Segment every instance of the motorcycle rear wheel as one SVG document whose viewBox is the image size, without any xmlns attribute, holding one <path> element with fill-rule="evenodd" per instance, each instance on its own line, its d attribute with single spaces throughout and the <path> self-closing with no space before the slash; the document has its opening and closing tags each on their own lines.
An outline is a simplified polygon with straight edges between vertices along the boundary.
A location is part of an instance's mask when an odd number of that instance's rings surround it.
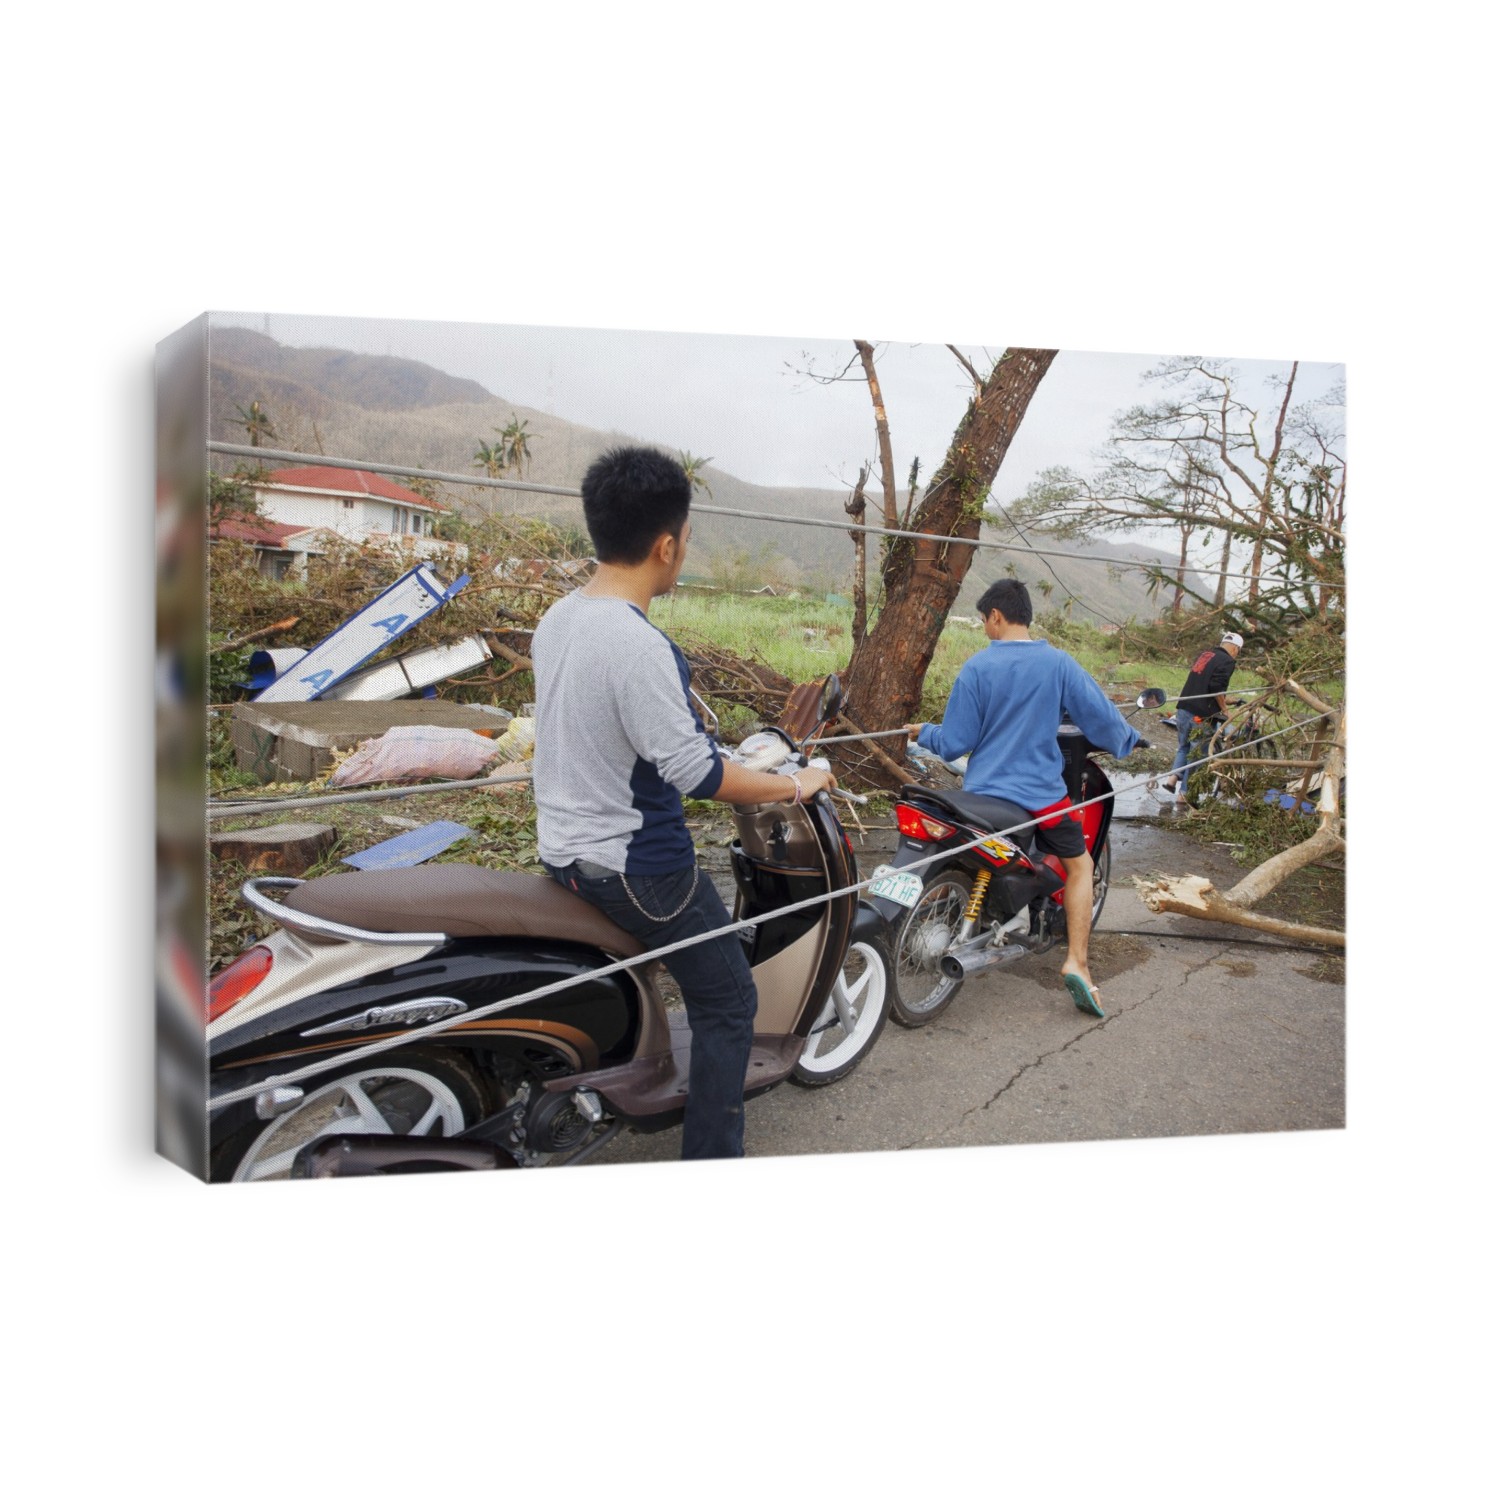
<svg viewBox="0 0 1500 1500">
<path fill-rule="evenodd" d="M 849 947 L 842 972 L 836 977 L 832 991 L 791 1076 L 792 1081 L 805 1087 L 821 1087 L 844 1078 L 861 1062 L 875 1044 L 885 1024 L 896 987 L 893 961 L 884 942 L 857 941 Z"/>
<path fill-rule="evenodd" d="M 969 877 L 956 869 L 945 869 L 929 877 L 916 903 L 899 927 L 895 941 L 896 982 L 891 997 L 891 1017 L 900 1025 L 913 1029 L 929 1023 L 950 1005 L 964 982 L 944 976 L 938 966 L 963 920 L 972 887 Z"/>
<path fill-rule="evenodd" d="M 1097 927 L 1109 890 L 1111 866 L 1112 860 L 1108 835 L 1093 853 L 1092 903 L 1090 929 Z"/>
<path fill-rule="evenodd" d="M 322 1136 L 332 1134 L 365 1134 L 416 1135 L 451 1138 L 488 1114 L 487 1090 L 469 1061 L 446 1051 L 410 1048 L 380 1054 L 307 1081 L 305 1098 L 292 1110 L 269 1121 L 255 1120 L 211 1148 L 210 1177 L 212 1181 L 257 1181 L 288 1178 L 296 1152 Z"/>
</svg>

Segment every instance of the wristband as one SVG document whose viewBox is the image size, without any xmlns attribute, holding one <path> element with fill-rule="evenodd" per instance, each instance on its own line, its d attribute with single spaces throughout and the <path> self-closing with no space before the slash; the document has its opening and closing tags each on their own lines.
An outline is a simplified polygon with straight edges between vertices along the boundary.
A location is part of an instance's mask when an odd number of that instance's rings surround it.
<svg viewBox="0 0 1500 1500">
<path fill-rule="evenodd" d="M 800 805 L 803 800 L 803 790 L 795 775 L 788 774 L 787 779 L 792 782 L 794 789 L 793 805 Z"/>
</svg>

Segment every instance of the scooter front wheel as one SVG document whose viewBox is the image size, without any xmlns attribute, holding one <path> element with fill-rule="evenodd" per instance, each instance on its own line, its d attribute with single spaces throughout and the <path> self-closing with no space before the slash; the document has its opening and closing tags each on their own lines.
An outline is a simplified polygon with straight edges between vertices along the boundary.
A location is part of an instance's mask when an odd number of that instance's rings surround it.
<svg viewBox="0 0 1500 1500">
<path fill-rule="evenodd" d="M 912 1029 L 929 1023 L 947 1008 L 964 982 L 946 977 L 941 970 L 941 959 L 949 951 L 962 924 L 972 889 L 969 878 L 954 868 L 931 875 L 912 909 L 899 926 L 895 942 L 896 985 L 892 993 L 891 1014 L 896 1023 Z"/>
<path fill-rule="evenodd" d="M 807 1087 L 820 1087 L 846 1077 L 873 1047 L 884 1026 L 896 986 L 893 963 L 884 941 L 855 941 L 847 951 L 843 968 L 836 978 L 827 1002 L 791 1075 L 792 1081 Z"/>
</svg>

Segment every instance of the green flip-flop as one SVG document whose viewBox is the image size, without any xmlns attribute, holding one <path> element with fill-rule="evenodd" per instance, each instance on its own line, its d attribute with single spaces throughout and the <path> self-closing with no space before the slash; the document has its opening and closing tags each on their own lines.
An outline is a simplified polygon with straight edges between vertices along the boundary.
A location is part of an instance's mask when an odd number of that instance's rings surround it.
<svg viewBox="0 0 1500 1500">
<path fill-rule="evenodd" d="M 1098 989 L 1090 987 L 1082 977 L 1076 974 L 1064 975 L 1064 984 L 1079 1011 L 1104 1019 L 1105 1013 L 1098 1001 Z"/>
</svg>

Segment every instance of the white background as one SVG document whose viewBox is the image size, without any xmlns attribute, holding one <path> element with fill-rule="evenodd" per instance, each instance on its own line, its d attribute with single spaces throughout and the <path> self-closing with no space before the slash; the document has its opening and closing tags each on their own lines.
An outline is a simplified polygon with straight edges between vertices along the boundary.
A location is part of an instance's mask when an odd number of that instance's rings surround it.
<svg viewBox="0 0 1500 1500">
<path fill-rule="evenodd" d="M 1108 7 L 829 6 L 669 7 L 280 6 L 165 6 L 19 13 L 7 35 L 7 484 L 12 516 L 6 843 L 12 927 L 7 976 L 9 1461 L 29 1493 L 512 1492 L 528 1480 L 552 1492 L 1178 1494 L 1472 1493 L 1494 1366 L 1492 814 L 1486 804 L 1494 544 L 1492 147 L 1486 44 L 1457 5 L 1431 4 L 1387 27 L 1372 12 L 1269 3 L 1227 14 L 1191 5 Z M 1239 354 L 1347 362 L 1353 449 L 1355 869 L 1346 1132 L 1032 1148 L 237 1191 L 207 1190 L 149 1155 L 150 358 L 154 341 L 207 307 L 633 328 Z"/>
</svg>

